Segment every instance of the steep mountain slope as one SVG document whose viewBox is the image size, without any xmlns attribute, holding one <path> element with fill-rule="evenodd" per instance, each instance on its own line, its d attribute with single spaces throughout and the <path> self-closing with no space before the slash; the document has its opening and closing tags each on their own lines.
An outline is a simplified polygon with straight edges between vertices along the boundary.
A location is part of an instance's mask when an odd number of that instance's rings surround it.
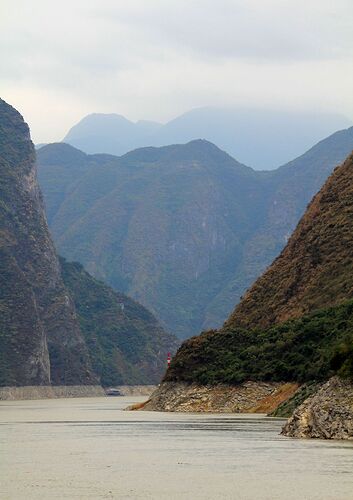
<svg viewBox="0 0 353 500">
<path fill-rule="evenodd" d="M 75 304 L 82 331 L 88 348 L 94 370 L 103 386 L 109 386 L 139 384 L 155 384 L 159 382 L 165 370 L 168 351 L 175 353 L 178 343 L 175 338 L 163 331 L 153 315 L 142 306 L 123 294 L 114 291 L 103 283 L 96 280 L 87 273 L 79 263 L 69 263 L 61 258 L 61 265 L 64 282 L 72 297 Z"/>
<path fill-rule="evenodd" d="M 84 153 L 65 144 L 60 143 L 43 147 L 37 152 L 38 166 L 38 173 L 40 184 L 45 187 L 46 191 L 44 195 L 46 208 L 46 213 L 49 225 L 61 206 L 70 196 L 76 185 L 91 167 L 100 167 L 116 157 L 103 154 L 89 156 Z M 87 193 L 87 200 L 82 200 L 82 204 L 89 201 L 95 192 Z M 99 183 L 99 178 L 96 182 Z"/>
<path fill-rule="evenodd" d="M 246 380 L 288 380 L 292 381 L 325 380 L 337 370 L 343 375 L 353 377 L 353 298 L 353 154 L 330 177 L 321 190 L 314 198 L 282 253 L 252 287 L 219 332 L 211 331 L 185 342 L 178 352 L 166 377 L 167 381 L 181 381 L 205 383 L 237 383 Z"/>
<path fill-rule="evenodd" d="M 163 331 L 152 314 L 136 302 L 93 278 L 78 264 L 63 261 L 59 264 L 48 230 L 36 177 L 35 155 L 28 128 L 19 113 L 0 99 L 0 347 L 0 386 L 85 385 L 101 383 L 105 385 L 157 383 L 165 369 L 167 352 L 174 352 L 178 344 L 175 338 Z M 60 160 L 63 168 L 59 171 L 58 185 L 51 184 L 55 209 L 67 193 L 61 190 L 67 181 L 74 182 L 81 169 L 86 168 L 86 155 L 74 150 L 76 171 L 70 170 L 72 154 L 71 147 L 61 147 Z M 88 165 L 98 165 L 103 161 L 109 161 L 108 155 L 98 155 L 91 158 Z M 45 393 L 34 391 L 39 396 L 51 393 L 46 389 Z"/>
<path fill-rule="evenodd" d="M 265 178 L 264 191 L 267 195 L 268 202 L 263 226 L 244 244 L 243 255 L 236 274 L 229 277 L 229 281 L 219 295 L 208 305 L 203 328 L 220 326 L 220 318 L 226 318 L 245 291 L 281 251 L 305 210 L 308 203 L 325 181 L 335 166 L 341 163 L 350 153 L 353 149 L 353 126 L 351 128 L 337 132 L 321 141 L 300 157 L 281 167 Z"/>
<path fill-rule="evenodd" d="M 53 235 L 59 250 L 67 259 L 80 261 L 90 273 L 133 297 L 154 312 L 168 329 L 183 337 L 197 331 L 203 323 L 204 307 L 220 289 L 229 272 L 237 266 L 236 256 L 241 255 L 241 243 L 260 225 L 263 212 L 263 194 L 255 173 L 237 162 L 213 145 L 204 141 L 195 141 L 186 145 L 137 150 L 113 161 L 106 162 L 98 167 L 88 166 L 85 174 L 67 185 L 65 199 L 56 213 L 49 219 Z M 62 177 L 63 168 L 61 164 L 56 172 L 41 162 L 42 149 L 38 153 L 41 182 L 49 215 L 54 213 L 48 177 L 52 174 L 50 184 L 55 185 L 56 175 Z M 47 155 L 51 145 L 43 148 Z M 56 152 L 60 145 L 53 145 Z M 75 161 L 71 167 L 75 171 Z"/>
<path fill-rule="evenodd" d="M 0 308 L 0 385 L 46 385 L 50 383 L 58 385 L 91 384 L 97 382 L 91 369 L 87 349 L 81 334 L 74 307 L 62 281 L 58 262 L 48 230 L 36 177 L 35 156 L 33 145 L 30 140 L 29 129 L 18 112 L 4 101 L 0 99 Z"/>
<path fill-rule="evenodd" d="M 273 172 L 257 172 L 241 165 L 215 146 L 205 141 L 194 141 L 185 145 L 139 149 L 119 158 L 107 155 L 86 155 L 65 144 L 48 145 L 38 150 L 39 178 L 44 194 L 50 227 L 60 253 L 69 259 L 80 261 L 90 273 L 133 297 L 151 310 L 167 329 L 184 338 L 197 333 L 202 329 L 220 327 L 244 292 L 280 252 L 312 197 L 335 166 L 345 158 L 353 148 L 353 127 L 334 134 L 321 142 L 297 159 Z"/>
<path fill-rule="evenodd" d="M 342 302 L 353 294 L 353 262 L 352 258 L 353 230 L 353 156 L 350 156 L 343 165 L 336 170 L 313 200 L 282 253 L 262 277 L 251 288 L 229 319 L 227 323 L 247 327 L 265 327 L 294 317 L 298 317 L 313 310 Z"/>
<path fill-rule="evenodd" d="M 289 436 L 334 439 L 352 439 L 353 393 L 353 272 L 353 153 L 342 166 L 338 167 L 312 202 L 282 253 L 248 292 L 231 317 L 219 331 L 209 331 L 184 342 L 178 351 L 161 384 L 144 406 L 146 410 L 185 411 L 233 411 L 269 412 L 282 403 L 282 409 L 297 407 L 282 432 Z M 305 383 L 297 391 L 298 385 Z"/>
<path fill-rule="evenodd" d="M 273 169 L 298 155 L 320 139 L 337 130 L 352 125 L 351 121 L 342 116 L 326 113 L 292 112 L 286 111 L 236 108 L 228 109 L 206 107 L 191 110 L 163 125 L 152 122 L 140 122 L 134 123 L 117 114 L 94 114 L 86 116 L 68 132 L 63 141 L 89 153 L 108 153 L 120 155 L 138 147 L 153 146 L 161 146 L 178 143 L 184 143 L 201 138 L 213 142 L 241 161 L 257 169 Z"/>
</svg>

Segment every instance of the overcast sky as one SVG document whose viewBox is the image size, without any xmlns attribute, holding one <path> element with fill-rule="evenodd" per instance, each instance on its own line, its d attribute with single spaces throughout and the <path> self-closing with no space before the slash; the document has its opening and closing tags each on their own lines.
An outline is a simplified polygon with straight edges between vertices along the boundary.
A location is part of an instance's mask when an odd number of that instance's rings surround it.
<svg viewBox="0 0 353 500">
<path fill-rule="evenodd" d="M 147 119 L 166 121 L 194 107 L 207 106 L 236 106 L 334 111 L 353 119 L 353 0 L 345 0 L 69 0 L 0 0 L 0 96 L 16 107 L 30 125 L 35 143 L 60 140 L 71 126 L 86 114 L 93 112 L 117 112 L 132 120 Z"/>
</svg>

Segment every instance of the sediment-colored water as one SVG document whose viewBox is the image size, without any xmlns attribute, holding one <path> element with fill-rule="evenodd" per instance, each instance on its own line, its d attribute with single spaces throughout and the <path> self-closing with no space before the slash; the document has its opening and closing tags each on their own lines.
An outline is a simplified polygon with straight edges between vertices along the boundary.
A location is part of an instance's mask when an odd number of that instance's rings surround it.
<svg viewBox="0 0 353 500">
<path fill-rule="evenodd" d="M 22 500 L 43 499 L 98 499 L 102 498 L 133 499 L 174 499 L 305 500 L 353 500 L 353 443 L 290 439 L 279 435 L 283 421 L 255 415 L 162 413 L 152 412 L 125 412 L 124 408 L 140 398 L 117 397 L 113 398 L 98 398 L 0 402 L 0 499 Z"/>
</svg>

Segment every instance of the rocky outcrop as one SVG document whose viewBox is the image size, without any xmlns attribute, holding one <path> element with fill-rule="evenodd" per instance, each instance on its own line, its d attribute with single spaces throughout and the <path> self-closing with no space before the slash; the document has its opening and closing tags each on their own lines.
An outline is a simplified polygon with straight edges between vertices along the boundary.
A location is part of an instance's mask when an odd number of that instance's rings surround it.
<svg viewBox="0 0 353 500">
<path fill-rule="evenodd" d="M 164 372 L 168 352 L 175 352 L 179 344 L 176 338 L 164 331 L 154 316 L 138 303 L 93 278 L 77 263 L 59 262 L 48 230 L 40 191 L 37 182 L 35 155 L 28 128 L 20 114 L 5 102 L 0 99 L 0 386 L 61 386 L 91 385 L 99 382 L 104 386 L 113 386 L 125 384 L 157 384 Z"/>
<path fill-rule="evenodd" d="M 267 415 L 273 417 L 288 418 L 292 416 L 295 409 L 316 392 L 322 384 L 315 382 L 302 384 L 295 393 L 290 397 L 284 401 L 273 411 Z"/>
<path fill-rule="evenodd" d="M 291 384 L 256 382 L 246 382 L 237 386 L 225 385 L 225 384 L 213 386 L 211 385 L 204 386 L 193 384 L 164 382 L 152 395 L 145 405 L 141 409 L 145 410 L 160 411 L 193 412 L 248 413 L 266 413 L 277 407 L 283 400 L 288 398 L 298 389 L 298 384 Z"/>
<path fill-rule="evenodd" d="M 353 440 L 353 383 L 349 381 L 337 377 L 333 377 L 327 382 L 312 396 L 307 399 L 295 410 L 293 415 L 284 427 L 282 431 L 283 435 L 292 437 L 303 438 L 340 439 L 348 439 Z"/>
<path fill-rule="evenodd" d="M 0 99 L 0 296 L 0 386 L 59 385 L 95 384 L 97 381 L 91 369 L 87 348 L 82 337 L 74 306 L 61 278 L 60 267 L 47 225 L 41 196 L 37 182 L 37 178 L 34 147 L 31 141 L 28 127 L 19 113 L 4 101 Z"/>
</svg>

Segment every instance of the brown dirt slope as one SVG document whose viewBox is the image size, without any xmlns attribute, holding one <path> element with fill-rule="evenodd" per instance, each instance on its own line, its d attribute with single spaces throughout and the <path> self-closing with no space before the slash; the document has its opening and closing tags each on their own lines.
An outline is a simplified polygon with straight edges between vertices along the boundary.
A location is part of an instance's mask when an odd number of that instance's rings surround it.
<svg viewBox="0 0 353 500">
<path fill-rule="evenodd" d="M 274 262 L 247 292 L 226 323 L 227 327 L 266 328 L 270 326 L 324 307 L 336 305 L 353 296 L 353 260 L 352 256 L 353 240 L 353 154 L 351 154 L 341 166 L 337 167 L 319 192 L 313 199 L 285 248 Z"/>
</svg>

